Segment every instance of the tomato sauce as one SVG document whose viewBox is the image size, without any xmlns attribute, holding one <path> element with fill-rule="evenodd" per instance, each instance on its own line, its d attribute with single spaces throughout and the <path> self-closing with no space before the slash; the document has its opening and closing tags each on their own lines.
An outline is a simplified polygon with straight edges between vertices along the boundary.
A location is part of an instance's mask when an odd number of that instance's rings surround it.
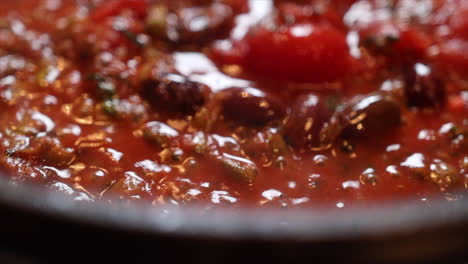
<svg viewBox="0 0 468 264">
<path fill-rule="evenodd" d="M 468 186 L 468 63 L 468 5 L 462 0 L 374 1 L 274 0 L 183 0 L 179 1 L 159 0 L 75 0 L 18 0 L 0 2 L 0 153 L 0 170 L 15 183 L 40 185 L 51 191 L 64 192 L 81 201 L 125 202 L 144 201 L 154 204 L 223 206 L 304 207 L 346 208 L 405 198 L 428 206 L 434 199 L 461 200 Z"/>
</svg>

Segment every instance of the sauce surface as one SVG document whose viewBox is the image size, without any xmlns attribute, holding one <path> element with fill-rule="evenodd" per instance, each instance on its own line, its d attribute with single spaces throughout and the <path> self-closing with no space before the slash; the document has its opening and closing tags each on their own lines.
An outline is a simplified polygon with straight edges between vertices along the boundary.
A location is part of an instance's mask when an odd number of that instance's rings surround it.
<svg viewBox="0 0 468 264">
<path fill-rule="evenodd" d="M 18 0 L 0 1 L 0 168 L 13 182 L 39 184 L 52 191 L 64 192 L 81 201 L 129 202 L 143 200 L 153 204 L 288 207 L 306 207 L 345 208 L 396 199 L 407 199 L 429 205 L 433 199 L 443 197 L 449 201 L 464 199 L 464 190 L 468 187 L 468 3 L 462 0 L 375 1 L 197 0 L 111 0 L 107 1 Z"/>
</svg>

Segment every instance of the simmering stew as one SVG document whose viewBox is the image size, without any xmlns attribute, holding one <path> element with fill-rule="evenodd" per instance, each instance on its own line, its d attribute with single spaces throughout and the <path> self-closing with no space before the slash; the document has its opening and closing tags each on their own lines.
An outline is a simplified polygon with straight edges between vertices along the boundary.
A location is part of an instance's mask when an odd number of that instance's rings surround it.
<svg viewBox="0 0 468 264">
<path fill-rule="evenodd" d="M 338 1 L 316 0 L 179 0 L 17 0 L 0 2 L 0 170 L 14 183 L 40 185 L 52 191 L 64 192 L 81 201 L 131 202 L 139 199 L 154 204 L 225 206 L 308 207 L 345 208 L 396 199 L 407 199 L 429 205 L 434 199 L 461 200 L 468 181 L 468 1 L 460 0 L 350 0 Z"/>
</svg>

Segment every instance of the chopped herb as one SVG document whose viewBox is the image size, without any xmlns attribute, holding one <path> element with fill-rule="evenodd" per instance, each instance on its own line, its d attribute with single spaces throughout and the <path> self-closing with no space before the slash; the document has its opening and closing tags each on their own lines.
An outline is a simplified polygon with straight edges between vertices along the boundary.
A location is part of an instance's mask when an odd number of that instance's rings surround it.
<svg viewBox="0 0 468 264">
<path fill-rule="evenodd" d="M 92 73 L 87 76 L 88 81 L 89 80 L 96 81 L 97 83 L 97 87 L 103 98 L 107 100 L 107 99 L 111 99 L 116 96 L 116 87 L 114 83 L 110 78 L 103 75 L 99 73 Z"/>
<path fill-rule="evenodd" d="M 45 67 L 38 72 L 37 71 L 36 78 L 37 84 L 42 87 L 44 87 L 48 85 L 47 77 L 50 71 L 50 69 L 48 65 L 47 67 Z"/>
<path fill-rule="evenodd" d="M 117 116 L 118 112 L 119 99 L 116 98 L 112 99 L 104 100 L 103 103 L 102 102 L 104 112 L 109 115 L 114 117 Z"/>
<path fill-rule="evenodd" d="M 146 45 L 146 43 L 144 40 L 141 36 L 141 35 L 136 34 L 127 29 L 119 29 L 121 30 L 117 30 L 125 36 L 133 43 L 140 47 L 142 47 Z"/>
</svg>

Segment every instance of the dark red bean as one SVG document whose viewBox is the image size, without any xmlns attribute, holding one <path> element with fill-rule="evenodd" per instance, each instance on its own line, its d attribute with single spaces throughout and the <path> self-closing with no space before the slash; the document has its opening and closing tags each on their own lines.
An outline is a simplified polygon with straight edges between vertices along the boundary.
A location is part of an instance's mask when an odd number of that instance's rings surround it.
<svg viewBox="0 0 468 264">
<path fill-rule="evenodd" d="M 161 38 L 176 44 L 193 44 L 206 42 L 216 37 L 226 35 L 230 30 L 234 22 L 234 13 L 231 7 L 224 4 L 215 2 L 208 5 L 203 5 L 199 6 L 195 3 L 187 7 L 174 4 L 178 1 L 169 1 L 170 5 L 160 4 L 154 5 L 150 10 L 147 20 L 147 29 L 150 34 L 157 38 Z"/>
<path fill-rule="evenodd" d="M 405 82 L 404 89 L 408 107 L 422 107 L 420 108 L 437 107 L 443 105 L 446 99 L 445 85 L 443 80 L 434 74 L 430 66 L 422 63 L 417 63 L 405 69 L 404 74 Z"/>
<path fill-rule="evenodd" d="M 336 104 L 336 97 L 324 97 L 313 94 L 309 94 L 304 96 L 299 97 L 295 103 L 288 120 L 284 128 L 285 138 L 287 142 L 296 148 L 315 150 L 319 150 L 328 147 L 336 135 L 336 131 L 329 126 L 329 122 L 334 112 Z"/>
<path fill-rule="evenodd" d="M 359 96 L 355 97 L 338 109 L 334 117 L 335 122 L 342 128 L 341 135 L 344 138 L 365 138 L 378 136 L 400 125 L 401 123 L 401 110 L 399 104 L 388 95 L 377 93 L 376 93 L 365 96 Z"/>
<path fill-rule="evenodd" d="M 373 53 L 390 55 L 389 60 L 407 61 L 423 58 L 426 56 L 427 50 L 431 44 L 430 38 L 423 32 L 413 27 L 400 25 L 390 20 L 388 21 L 377 21 L 361 27 L 359 31 L 361 42 L 361 44 Z"/>
<path fill-rule="evenodd" d="M 185 77 L 177 74 L 167 74 L 158 79 L 147 80 L 142 82 L 142 89 L 143 97 L 149 101 L 152 106 L 162 111 L 185 114 L 192 114 L 202 106 L 205 102 L 205 97 L 209 92 L 209 88 L 202 84 L 191 81 Z"/>
<path fill-rule="evenodd" d="M 243 124 L 254 126 L 259 126 L 264 125 L 270 121 L 279 119 L 283 117 L 285 113 L 285 108 L 278 99 L 255 88 L 230 88 L 221 92 L 219 96 L 222 108 L 222 112 L 226 118 Z"/>
</svg>

